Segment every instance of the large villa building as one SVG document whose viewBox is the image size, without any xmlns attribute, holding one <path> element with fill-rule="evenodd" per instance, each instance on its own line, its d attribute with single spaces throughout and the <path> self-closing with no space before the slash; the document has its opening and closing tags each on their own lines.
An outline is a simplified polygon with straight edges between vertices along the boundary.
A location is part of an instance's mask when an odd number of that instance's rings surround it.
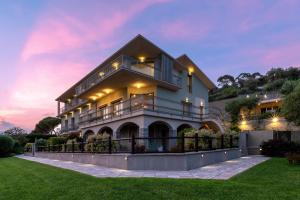
<svg viewBox="0 0 300 200">
<path fill-rule="evenodd" d="M 58 115 L 62 121 L 62 132 L 67 133 L 78 132 L 86 139 L 88 135 L 106 133 L 111 134 L 113 138 L 128 138 L 133 135 L 137 137 L 167 137 L 176 136 L 181 129 L 192 127 L 198 129 L 202 127 L 212 126 L 217 129 L 222 131 L 222 127 L 218 122 L 216 118 L 209 114 L 208 103 L 208 92 L 215 87 L 214 83 L 209 79 L 187 55 L 183 55 L 177 58 L 173 57 L 142 36 L 138 35 L 117 51 L 92 71 L 58 97 Z"/>
</svg>

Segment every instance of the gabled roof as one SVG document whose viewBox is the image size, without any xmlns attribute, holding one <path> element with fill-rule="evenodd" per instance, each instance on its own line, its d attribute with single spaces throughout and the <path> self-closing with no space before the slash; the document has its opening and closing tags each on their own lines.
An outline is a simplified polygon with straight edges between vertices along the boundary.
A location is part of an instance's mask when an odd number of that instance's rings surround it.
<svg viewBox="0 0 300 200">
<path fill-rule="evenodd" d="M 194 74 L 203 82 L 206 87 L 210 90 L 217 87 L 216 86 L 205 74 L 204 74 L 202 70 L 200 70 L 198 66 L 185 54 L 184 54 L 179 57 L 175 59 L 188 71 L 191 66 L 194 70 Z"/>
</svg>

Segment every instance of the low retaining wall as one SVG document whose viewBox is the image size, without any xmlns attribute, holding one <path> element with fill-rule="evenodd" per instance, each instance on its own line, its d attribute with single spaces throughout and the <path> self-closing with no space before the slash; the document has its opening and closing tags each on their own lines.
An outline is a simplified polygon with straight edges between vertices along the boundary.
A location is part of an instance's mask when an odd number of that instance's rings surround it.
<svg viewBox="0 0 300 200">
<path fill-rule="evenodd" d="M 232 149 L 224 149 L 220 150 L 206 151 L 183 153 L 169 153 L 141 154 L 102 154 L 80 153 L 57 153 L 39 152 L 35 152 L 35 156 L 38 157 L 53 159 L 66 161 L 70 161 L 88 164 L 93 164 L 106 167 L 122 169 L 133 170 L 153 170 L 170 171 L 189 170 L 201 167 L 207 165 L 225 161 L 241 157 L 241 151 L 237 148 Z"/>
</svg>

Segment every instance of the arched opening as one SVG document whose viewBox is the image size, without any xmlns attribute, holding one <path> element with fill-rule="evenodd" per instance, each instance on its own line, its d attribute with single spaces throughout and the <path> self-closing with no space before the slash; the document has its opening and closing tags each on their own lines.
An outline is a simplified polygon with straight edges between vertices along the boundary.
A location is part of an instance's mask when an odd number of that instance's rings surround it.
<svg viewBox="0 0 300 200">
<path fill-rule="evenodd" d="M 94 132 L 92 130 L 88 130 L 84 133 L 83 137 L 83 141 L 86 142 L 88 138 L 88 136 L 93 135 L 94 135 Z"/>
<path fill-rule="evenodd" d="M 208 129 L 213 131 L 214 132 L 219 132 L 223 133 L 224 132 L 222 126 L 216 122 L 212 121 L 205 121 L 207 122 L 203 122 L 201 125 L 200 129 Z"/>
<path fill-rule="evenodd" d="M 138 137 L 139 130 L 139 126 L 134 123 L 130 122 L 128 123 L 126 123 L 122 125 L 118 128 L 117 134 L 117 138 L 131 138 L 133 134 L 136 137 Z"/>
<path fill-rule="evenodd" d="M 105 133 L 110 135 L 111 137 L 113 134 L 113 130 L 109 127 L 106 126 L 102 128 L 98 131 L 98 135 L 103 135 Z"/>
<path fill-rule="evenodd" d="M 177 136 L 181 136 L 180 135 L 185 129 L 189 129 L 193 127 L 192 126 L 188 124 L 180 124 L 182 125 L 178 126 L 177 131 Z"/>
<path fill-rule="evenodd" d="M 149 125 L 148 129 L 149 131 L 149 138 L 150 136 L 149 143 L 149 149 L 153 151 L 167 151 L 169 144 L 168 146 L 168 142 L 169 132 L 173 129 L 167 123 L 158 121 L 159 122 L 155 122 Z"/>
</svg>

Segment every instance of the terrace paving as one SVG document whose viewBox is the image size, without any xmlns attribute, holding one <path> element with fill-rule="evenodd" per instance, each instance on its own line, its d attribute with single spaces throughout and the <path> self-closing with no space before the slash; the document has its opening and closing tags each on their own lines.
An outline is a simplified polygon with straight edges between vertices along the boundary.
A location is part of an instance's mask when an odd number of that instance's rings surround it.
<svg viewBox="0 0 300 200">
<path fill-rule="evenodd" d="M 142 170 L 127 170 L 111 168 L 104 167 L 91 164 L 86 164 L 78 163 L 70 161 L 64 161 L 35 157 L 20 155 L 22 156 L 16 156 L 19 158 L 36 162 L 74 171 L 93 176 L 102 178 L 107 177 L 141 177 L 164 178 L 173 178 L 178 179 L 182 178 L 203 179 L 213 179 L 226 180 L 252 167 L 269 159 L 268 157 L 260 156 L 245 156 L 240 158 L 206 166 L 200 168 L 187 171 L 164 171 Z"/>
</svg>

